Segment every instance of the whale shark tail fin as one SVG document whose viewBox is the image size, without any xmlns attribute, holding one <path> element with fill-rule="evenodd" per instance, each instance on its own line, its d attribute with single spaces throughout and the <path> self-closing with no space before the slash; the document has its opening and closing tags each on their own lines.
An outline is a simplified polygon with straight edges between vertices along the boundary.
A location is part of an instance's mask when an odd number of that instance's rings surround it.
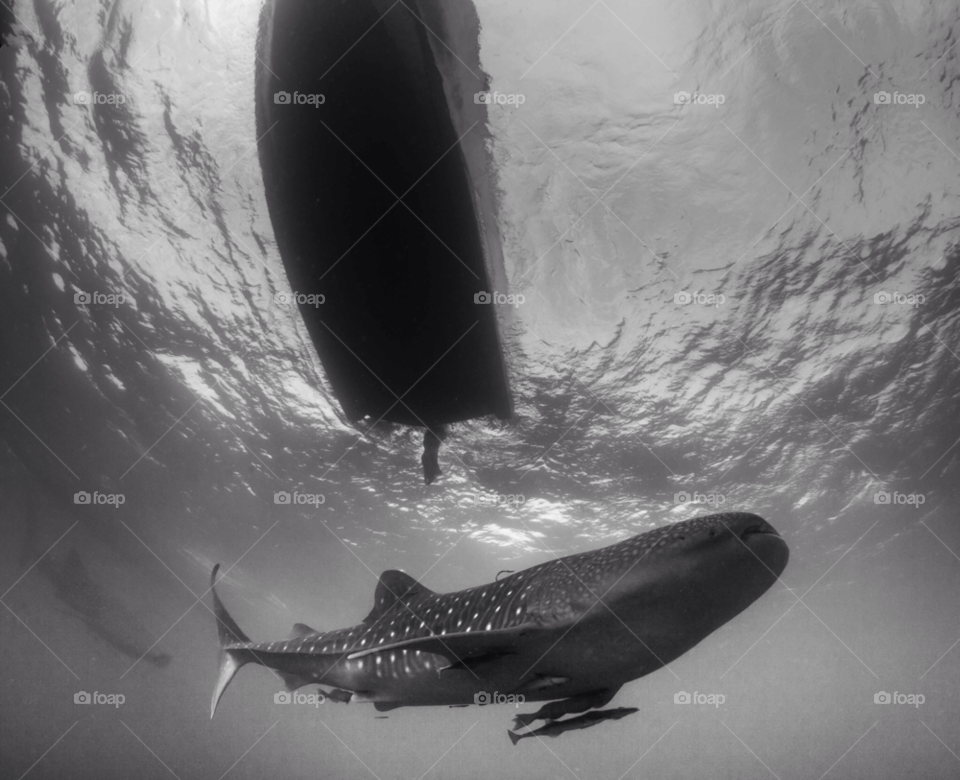
<svg viewBox="0 0 960 780">
<path fill-rule="evenodd" d="M 212 570 L 210 587 L 213 597 L 214 613 L 216 617 L 220 648 L 219 659 L 219 676 L 212 699 L 210 717 L 213 718 L 219 701 L 230 682 L 241 667 L 255 660 L 245 649 L 230 646 L 239 643 L 250 643 L 249 639 L 239 627 L 221 602 L 214 587 L 219 567 L 218 563 Z"/>
<path fill-rule="evenodd" d="M 518 741 L 523 737 L 515 732 L 508 729 L 508 734 L 513 744 L 516 745 Z"/>
</svg>

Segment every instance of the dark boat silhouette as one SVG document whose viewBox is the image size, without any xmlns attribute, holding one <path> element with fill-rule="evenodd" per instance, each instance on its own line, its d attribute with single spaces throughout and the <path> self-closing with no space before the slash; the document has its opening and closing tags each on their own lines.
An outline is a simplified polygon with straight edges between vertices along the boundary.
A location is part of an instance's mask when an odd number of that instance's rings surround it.
<svg viewBox="0 0 960 780">
<path fill-rule="evenodd" d="M 385 4 L 370 0 L 342 3 L 278 0 L 265 5 L 261 19 L 256 80 L 256 116 L 261 168 L 277 243 L 296 302 L 335 393 L 348 420 L 385 421 L 425 427 L 424 475 L 429 484 L 439 473 L 436 455 L 445 424 L 488 415 L 507 418 L 512 410 L 493 306 L 488 303 L 491 281 L 479 219 L 476 192 L 453 119 L 440 64 L 434 55 L 424 13 L 434 34 L 445 36 L 442 14 L 429 3 Z M 459 99 L 473 103 L 472 93 Z M 471 132 L 484 132 L 483 122 Z"/>
</svg>

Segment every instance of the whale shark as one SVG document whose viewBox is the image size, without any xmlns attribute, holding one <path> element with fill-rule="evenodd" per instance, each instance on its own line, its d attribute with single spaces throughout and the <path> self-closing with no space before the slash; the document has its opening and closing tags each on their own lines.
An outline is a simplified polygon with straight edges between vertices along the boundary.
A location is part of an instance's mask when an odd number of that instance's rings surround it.
<svg viewBox="0 0 960 780">
<path fill-rule="evenodd" d="M 381 712 L 404 706 L 483 704 L 506 694 L 516 702 L 549 701 L 536 712 L 516 716 L 516 727 L 605 706 L 624 684 L 661 669 L 747 608 L 775 583 L 789 560 L 789 546 L 770 524 L 753 513 L 723 513 L 672 523 L 597 550 L 560 557 L 489 583 L 450 593 L 436 593 L 401 571 L 384 571 L 375 589 L 373 609 L 361 622 L 348 628 L 321 632 L 298 622 L 285 640 L 257 643 L 250 641 L 227 611 L 215 590 L 219 564 L 213 568 L 210 585 L 220 644 L 219 673 L 211 704 L 211 719 L 227 687 L 241 667 L 253 663 L 274 670 L 290 691 L 313 683 L 336 702 L 370 702 Z"/>
</svg>

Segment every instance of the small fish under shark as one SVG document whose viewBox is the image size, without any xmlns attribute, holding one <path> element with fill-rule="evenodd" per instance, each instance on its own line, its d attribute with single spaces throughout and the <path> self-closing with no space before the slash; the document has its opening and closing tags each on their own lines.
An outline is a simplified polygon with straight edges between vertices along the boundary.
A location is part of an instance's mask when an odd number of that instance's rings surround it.
<svg viewBox="0 0 960 780">
<path fill-rule="evenodd" d="M 618 720 L 626 716 L 637 712 L 639 708 L 632 708 L 620 707 L 607 710 L 592 711 L 581 715 L 563 720 L 552 720 L 539 729 L 521 734 L 508 730 L 508 734 L 514 746 L 523 738 L 537 736 L 556 737 L 568 731 L 588 728 L 608 720 Z"/>
<path fill-rule="evenodd" d="M 334 702 L 372 702 L 380 713 L 402 706 L 470 705 L 490 699 L 490 691 L 548 703 L 535 712 L 515 717 L 516 728 L 544 719 L 557 734 L 630 713 L 557 722 L 560 717 L 607 705 L 622 685 L 664 667 L 749 606 L 776 582 L 788 563 L 789 547 L 771 525 L 753 513 L 724 513 L 673 523 L 601 549 L 559 558 L 476 587 L 445 594 L 436 593 L 401 571 L 384 571 L 376 588 L 372 612 L 357 626 L 323 632 L 298 623 L 287 640 L 252 643 L 225 609 L 214 587 L 220 565 L 213 567 L 211 586 L 220 643 L 219 676 L 211 703 L 211 718 L 236 671 L 250 663 L 266 666 L 280 676 L 289 691 L 314 683 Z"/>
</svg>

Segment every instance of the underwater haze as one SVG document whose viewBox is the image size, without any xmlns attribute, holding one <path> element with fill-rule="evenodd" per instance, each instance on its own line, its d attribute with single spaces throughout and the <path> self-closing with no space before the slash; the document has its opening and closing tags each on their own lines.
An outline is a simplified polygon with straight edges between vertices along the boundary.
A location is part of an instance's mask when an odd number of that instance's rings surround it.
<svg viewBox="0 0 960 780">
<path fill-rule="evenodd" d="M 377 17 L 406 14 L 425 27 L 473 185 L 514 415 L 453 422 L 438 456 L 443 476 L 426 486 L 421 471 L 422 429 L 347 419 L 291 296 L 261 176 L 254 104 L 267 18 L 261 0 L 19 1 L 0 5 L 0 628 L 5 658 L 0 713 L 0 778 L 576 778 L 939 779 L 960 776 L 960 8 L 950 0 L 881 0 L 851 4 L 821 0 L 541 0 L 351 0 Z M 298 622 L 326 631 L 356 625 L 371 611 L 380 573 L 398 568 L 436 593 L 465 590 L 562 556 L 599 549 L 668 524 L 718 512 L 754 512 L 772 525 L 790 547 L 789 565 L 764 595 L 667 666 L 622 687 L 610 703 L 620 718 L 513 742 L 505 731 L 536 703 L 401 707 L 380 713 L 371 703 L 278 697 L 284 683 L 264 667 L 241 668 L 210 719 L 219 646 L 209 575 L 221 563 L 217 593 L 252 642 L 281 642 Z"/>
</svg>

